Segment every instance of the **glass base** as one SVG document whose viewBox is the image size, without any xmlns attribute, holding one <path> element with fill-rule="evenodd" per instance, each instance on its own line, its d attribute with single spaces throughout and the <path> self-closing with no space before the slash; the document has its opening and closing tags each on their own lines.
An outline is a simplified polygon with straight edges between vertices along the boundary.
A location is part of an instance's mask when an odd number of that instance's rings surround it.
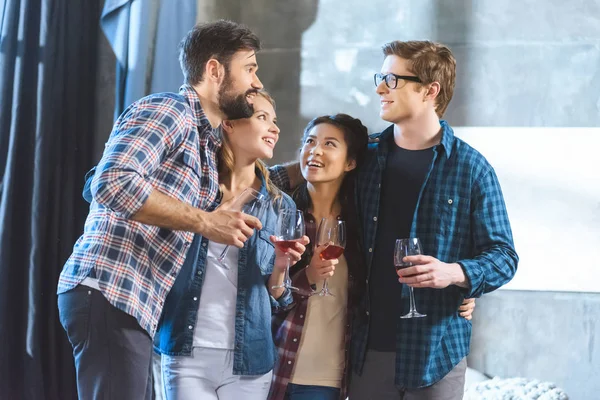
<svg viewBox="0 0 600 400">
<path fill-rule="evenodd" d="M 418 318 L 426 317 L 426 314 L 421 314 L 416 311 L 412 311 L 400 317 L 401 319 Z"/>
<path fill-rule="evenodd" d="M 311 296 L 315 296 L 330 297 L 335 297 L 335 295 L 331 292 L 330 292 L 328 288 L 325 288 L 320 291 L 311 293 Z"/>
<path fill-rule="evenodd" d="M 289 289 L 290 291 L 294 291 L 298 292 L 301 290 L 297 288 L 289 285 L 287 285 L 283 284 L 285 285 L 272 286 L 271 289 L 281 289 L 281 288 L 285 289 Z"/>
</svg>

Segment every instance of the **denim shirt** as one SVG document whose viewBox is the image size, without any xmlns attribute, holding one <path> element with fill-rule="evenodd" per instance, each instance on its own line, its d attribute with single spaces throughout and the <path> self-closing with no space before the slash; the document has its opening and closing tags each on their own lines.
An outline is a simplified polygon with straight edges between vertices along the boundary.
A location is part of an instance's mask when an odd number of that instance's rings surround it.
<svg viewBox="0 0 600 400">
<path fill-rule="evenodd" d="M 291 291 L 287 291 L 276 301 L 268 292 L 267 283 L 273 268 L 275 256 L 275 248 L 269 239 L 269 235 L 274 235 L 279 211 L 283 209 L 296 209 L 295 204 L 290 197 L 282 193 L 282 197 L 274 201 L 266 188 L 264 179 L 260 191 L 271 200 L 261 219 L 263 228 L 252 235 L 239 252 L 238 279 L 235 326 L 233 375 L 262 375 L 272 370 L 277 358 L 271 330 L 271 313 L 292 303 Z M 158 353 L 175 356 L 192 356 L 193 340 L 203 282 L 206 270 L 208 239 L 196 234 L 182 268 L 165 302 L 162 315 L 154 341 L 154 348 Z"/>
</svg>

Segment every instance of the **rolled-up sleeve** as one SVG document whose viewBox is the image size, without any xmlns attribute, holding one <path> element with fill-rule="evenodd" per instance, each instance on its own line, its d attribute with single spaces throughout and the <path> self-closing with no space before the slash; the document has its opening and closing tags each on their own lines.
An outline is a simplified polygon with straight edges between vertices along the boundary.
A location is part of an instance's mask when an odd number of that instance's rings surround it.
<svg viewBox="0 0 600 400">
<path fill-rule="evenodd" d="M 279 312 L 281 310 L 288 308 L 293 302 L 293 296 L 291 290 L 286 288 L 281 296 L 277 300 L 270 294 L 271 304 L 273 313 Z"/>
<path fill-rule="evenodd" d="M 472 233 L 476 256 L 471 259 L 466 259 L 458 261 L 470 283 L 470 287 L 464 297 L 478 297 L 485 293 L 491 292 L 507 283 L 513 278 L 517 268 L 518 258 L 513 241 L 512 232 L 500 185 L 494 172 L 491 168 L 484 176 L 477 181 L 474 187 L 472 201 L 471 224 L 473 228 Z"/>
<path fill-rule="evenodd" d="M 112 210 L 123 218 L 130 218 L 138 212 L 154 189 L 147 179 L 160 165 L 167 154 L 181 144 L 186 134 L 186 111 L 184 103 L 169 97 L 152 96 L 131 105 L 116 122 L 105 149 L 103 156 L 98 165 L 90 186 L 91 193 L 95 201 Z"/>
</svg>

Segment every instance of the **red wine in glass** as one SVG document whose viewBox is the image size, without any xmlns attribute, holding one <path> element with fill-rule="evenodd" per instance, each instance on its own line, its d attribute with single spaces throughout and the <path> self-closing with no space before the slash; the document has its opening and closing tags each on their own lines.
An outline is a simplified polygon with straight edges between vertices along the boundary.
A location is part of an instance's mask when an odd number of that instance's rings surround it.
<svg viewBox="0 0 600 400">
<path fill-rule="evenodd" d="M 322 260 L 330 260 L 339 258 L 343 253 L 346 242 L 346 235 L 345 222 L 337 219 L 329 219 L 323 218 L 320 223 L 317 233 L 317 245 L 329 244 L 319 255 Z M 327 279 L 325 279 L 321 291 L 313 294 L 317 294 L 321 296 L 334 296 L 329 289 Z"/>
<path fill-rule="evenodd" d="M 285 209 L 280 211 L 278 218 L 275 235 L 277 238 L 275 245 L 277 249 L 287 254 L 291 250 L 295 243 L 303 237 L 305 233 L 305 229 L 304 216 L 302 211 L 293 209 Z M 298 291 L 299 288 L 293 287 L 289 272 L 291 261 L 288 255 L 287 260 L 287 264 L 282 285 L 275 286 L 271 287 L 274 289 L 285 288 L 294 291 Z"/>
<path fill-rule="evenodd" d="M 339 258 L 343 253 L 344 252 L 344 248 L 340 246 L 336 245 L 331 245 L 327 247 L 326 247 L 324 251 L 321 252 L 320 257 L 323 260 L 330 260 Z"/>
<path fill-rule="evenodd" d="M 275 242 L 275 246 L 281 251 L 286 253 L 292 248 L 293 248 L 297 240 L 279 240 Z"/>
<path fill-rule="evenodd" d="M 405 262 L 395 260 L 395 266 L 397 271 L 401 270 L 402 269 L 408 268 L 408 267 L 412 266 L 412 263 L 403 263 Z"/>
</svg>

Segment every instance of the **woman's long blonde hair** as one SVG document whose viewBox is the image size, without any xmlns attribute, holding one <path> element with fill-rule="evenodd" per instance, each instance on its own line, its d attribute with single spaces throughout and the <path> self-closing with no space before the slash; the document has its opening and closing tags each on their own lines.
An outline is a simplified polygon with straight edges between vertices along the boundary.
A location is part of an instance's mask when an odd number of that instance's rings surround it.
<svg viewBox="0 0 600 400">
<path fill-rule="evenodd" d="M 223 132 L 222 139 L 222 145 L 219 154 L 218 162 L 219 180 L 222 181 L 230 175 L 234 168 L 235 162 L 235 158 L 226 134 Z M 266 165 L 262 160 L 258 159 L 255 163 L 256 168 L 258 168 L 265 180 L 267 190 L 274 200 L 279 198 L 282 194 L 272 182 L 269 177 L 269 171 Z M 275 108 L 275 101 L 268 92 L 262 90 L 257 92 L 257 96 L 263 97 L 265 99 Z"/>
</svg>

